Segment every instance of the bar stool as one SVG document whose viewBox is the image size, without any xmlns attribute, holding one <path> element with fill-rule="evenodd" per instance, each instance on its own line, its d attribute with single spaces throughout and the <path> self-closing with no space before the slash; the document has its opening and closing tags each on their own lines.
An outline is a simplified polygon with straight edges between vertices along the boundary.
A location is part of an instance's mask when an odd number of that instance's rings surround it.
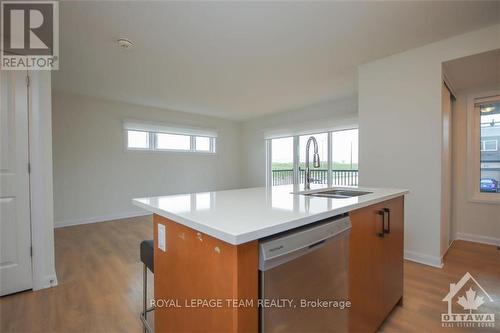
<svg viewBox="0 0 500 333">
<path fill-rule="evenodd" d="M 153 311 L 154 307 L 147 308 L 147 274 L 148 268 L 154 275 L 154 244 L 153 240 L 143 240 L 140 245 L 140 258 L 143 264 L 143 310 L 140 315 L 140 318 L 143 324 L 144 333 L 154 333 L 151 327 L 147 321 L 147 313 Z"/>
</svg>

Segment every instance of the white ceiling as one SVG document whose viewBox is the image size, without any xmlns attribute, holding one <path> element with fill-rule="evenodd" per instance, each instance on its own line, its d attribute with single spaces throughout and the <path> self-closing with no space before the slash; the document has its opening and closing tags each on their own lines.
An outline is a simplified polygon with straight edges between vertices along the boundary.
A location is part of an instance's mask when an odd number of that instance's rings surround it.
<svg viewBox="0 0 500 333">
<path fill-rule="evenodd" d="M 466 2 L 451 1 L 327 2 L 107 2 L 68 1 L 60 4 L 60 70 L 54 73 L 54 89 L 120 101 L 242 120 L 265 114 L 297 108 L 322 101 L 357 95 L 357 65 L 448 37 L 494 24 L 500 20 L 499 2 L 470 1 Z M 115 40 L 120 37 L 127 37 L 135 42 L 134 49 L 123 50 L 116 47 Z"/>
<path fill-rule="evenodd" d="M 444 64 L 445 72 L 453 87 L 457 92 L 466 91 L 471 91 L 484 88 L 491 89 L 500 87 L 500 49 L 449 61 Z"/>
</svg>

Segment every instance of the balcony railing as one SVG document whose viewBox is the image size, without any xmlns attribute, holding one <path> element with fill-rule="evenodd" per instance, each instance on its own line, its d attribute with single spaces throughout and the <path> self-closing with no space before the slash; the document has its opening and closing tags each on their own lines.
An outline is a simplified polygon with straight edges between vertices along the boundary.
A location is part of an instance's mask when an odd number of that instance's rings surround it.
<svg viewBox="0 0 500 333">
<path fill-rule="evenodd" d="M 332 170 L 332 185 L 354 186 L 358 186 L 358 170 Z M 288 169 L 286 170 L 272 170 L 272 185 L 282 185 L 293 184 L 293 169 Z M 314 180 L 313 183 L 320 184 L 328 184 L 328 169 L 311 169 L 311 176 Z M 300 183 L 304 183 L 304 176 L 305 170 L 300 168 L 299 173 L 299 179 Z"/>
</svg>

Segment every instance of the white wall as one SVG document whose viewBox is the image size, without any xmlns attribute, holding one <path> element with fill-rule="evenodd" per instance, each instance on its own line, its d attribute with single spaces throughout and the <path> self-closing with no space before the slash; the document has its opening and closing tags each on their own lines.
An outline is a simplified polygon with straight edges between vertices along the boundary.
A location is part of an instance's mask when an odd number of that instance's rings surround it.
<svg viewBox="0 0 500 333">
<path fill-rule="evenodd" d="M 236 188 L 240 186 L 241 169 L 239 148 L 240 144 L 240 125 L 230 121 L 216 118 L 102 100 L 75 95 L 55 94 L 53 98 L 53 145 L 55 225 L 60 226 L 136 215 L 144 212 L 131 204 L 132 198 L 177 193 Z M 216 129 L 219 133 L 216 155 L 188 153 L 169 153 L 134 151 L 126 151 L 124 147 L 124 135 L 122 121 L 126 118 L 159 121 Z"/>
<path fill-rule="evenodd" d="M 442 62 L 457 58 L 491 50 L 500 47 L 500 24 L 491 27 L 447 39 L 362 65 L 359 69 L 359 117 L 360 133 L 359 168 L 361 185 L 406 188 L 410 190 L 405 207 L 405 254 L 407 258 L 433 265 L 440 266 L 442 261 L 440 241 L 441 205 L 441 176 L 442 121 L 441 100 Z"/>
<path fill-rule="evenodd" d="M 496 204 L 479 203 L 469 201 L 467 188 L 467 95 L 488 91 L 499 88 L 490 86 L 471 91 L 458 92 L 457 94 L 453 109 L 453 191 L 452 202 L 453 234 L 454 238 L 484 242 L 500 246 L 500 205 Z"/>
<path fill-rule="evenodd" d="M 351 128 L 358 125 L 357 112 L 357 101 L 355 97 L 340 100 L 324 102 L 299 109 L 265 116 L 250 120 L 243 123 L 242 130 L 242 163 L 243 171 L 242 186 L 246 187 L 265 186 L 266 164 L 266 155 L 265 136 L 269 134 L 276 135 L 288 135 L 305 131 L 321 129 L 327 130 Z"/>
</svg>

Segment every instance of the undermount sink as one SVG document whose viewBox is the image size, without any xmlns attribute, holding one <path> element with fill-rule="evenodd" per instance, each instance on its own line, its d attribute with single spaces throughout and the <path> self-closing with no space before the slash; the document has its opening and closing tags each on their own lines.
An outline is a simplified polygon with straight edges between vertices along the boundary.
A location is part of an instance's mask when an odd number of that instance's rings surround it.
<svg viewBox="0 0 500 333">
<path fill-rule="evenodd" d="M 329 189 L 329 190 L 304 193 L 298 193 L 300 194 L 310 196 L 322 197 L 333 198 L 347 198 L 360 196 L 365 195 L 373 193 L 371 192 L 366 191 L 350 190 L 334 189 L 334 190 Z"/>
</svg>

